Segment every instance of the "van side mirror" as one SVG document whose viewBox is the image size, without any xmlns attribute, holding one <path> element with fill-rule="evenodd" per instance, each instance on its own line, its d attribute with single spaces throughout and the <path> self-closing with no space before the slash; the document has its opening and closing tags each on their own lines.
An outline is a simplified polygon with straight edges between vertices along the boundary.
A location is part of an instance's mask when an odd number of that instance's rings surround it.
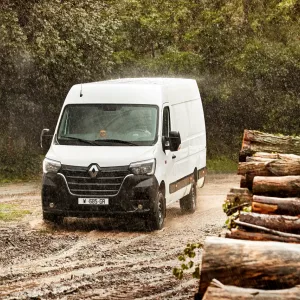
<svg viewBox="0 0 300 300">
<path fill-rule="evenodd" d="M 178 149 L 181 143 L 181 140 L 180 133 L 175 131 L 170 131 L 169 135 L 170 151 L 175 152 L 173 151 L 178 151 Z"/>
<path fill-rule="evenodd" d="M 43 129 L 40 136 L 40 147 L 42 148 L 46 151 L 48 151 L 48 150 L 50 146 L 53 135 L 49 135 L 50 129 Z"/>
</svg>

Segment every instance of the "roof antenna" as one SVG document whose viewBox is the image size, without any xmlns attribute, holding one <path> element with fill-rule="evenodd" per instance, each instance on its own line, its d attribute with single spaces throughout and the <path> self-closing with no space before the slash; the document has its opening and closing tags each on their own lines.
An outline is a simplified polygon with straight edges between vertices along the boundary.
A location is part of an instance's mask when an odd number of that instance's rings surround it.
<svg viewBox="0 0 300 300">
<path fill-rule="evenodd" d="M 82 83 L 81 83 L 80 96 L 81 98 L 83 96 L 82 87 Z"/>
</svg>

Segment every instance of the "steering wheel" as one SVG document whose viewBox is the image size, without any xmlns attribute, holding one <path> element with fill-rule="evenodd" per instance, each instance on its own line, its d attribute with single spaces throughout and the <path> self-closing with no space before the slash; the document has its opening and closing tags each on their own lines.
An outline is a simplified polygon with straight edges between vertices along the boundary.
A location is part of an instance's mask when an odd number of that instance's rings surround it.
<svg viewBox="0 0 300 300">
<path fill-rule="evenodd" d="M 143 133 L 144 135 L 149 136 L 151 135 L 151 131 L 150 133 L 147 129 L 143 129 L 137 128 L 138 129 L 133 129 L 127 133 L 131 134 L 129 135 L 134 135 L 135 133 L 140 134 L 138 133 Z"/>
</svg>

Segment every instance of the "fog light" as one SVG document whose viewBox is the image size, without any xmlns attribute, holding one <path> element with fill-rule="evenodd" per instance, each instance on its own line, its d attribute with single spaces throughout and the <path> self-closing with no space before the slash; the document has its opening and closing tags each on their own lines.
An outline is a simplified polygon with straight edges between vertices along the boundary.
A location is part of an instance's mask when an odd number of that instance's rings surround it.
<svg viewBox="0 0 300 300">
<path fill-rule="evenodd" d="M 49 205 L 50 208 L 54 208 L 55 205 L 53 205 L 55 204 L 51 202 Z"/>
<path fill-rule="evenodd" d="M 141 210 L 143 209 L 143 205 L 142 204 L 138 204 L 138 209 Z"/>
</svg>

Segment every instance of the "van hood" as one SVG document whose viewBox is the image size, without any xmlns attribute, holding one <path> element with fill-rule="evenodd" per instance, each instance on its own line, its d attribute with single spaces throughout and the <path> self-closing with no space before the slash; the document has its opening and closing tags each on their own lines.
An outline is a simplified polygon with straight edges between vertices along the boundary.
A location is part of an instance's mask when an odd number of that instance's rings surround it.
<svg viewBox="0 0 300 300">
<path fill-rule="evenodd" d="M 130 165 L 130 163 L 151 159 L 154 157 L 154 153 L 157 146 L 110 146 L 91 146 L 57 145 L 51 145 L 46 157 L 53 160 L 58 161 L 62 164 L 66 165 L 81 166 L 86 167 L 93 163 L 97 164 L 101 167 L 124 166 Z"/>
</svg>

